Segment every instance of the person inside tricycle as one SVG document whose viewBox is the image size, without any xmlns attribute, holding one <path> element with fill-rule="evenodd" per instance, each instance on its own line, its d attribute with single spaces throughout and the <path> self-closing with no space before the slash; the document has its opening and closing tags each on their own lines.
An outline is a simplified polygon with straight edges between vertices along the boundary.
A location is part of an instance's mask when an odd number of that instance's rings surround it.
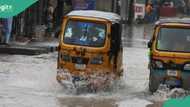
<svg viewBox="0 0 190 107">
<path fill-rule="evenodd" d="M 60 41 L 58 49 L 58 64 L 57 78 L 58 82 L 62 84 L 63 86 L 73 88 L 77 88 L 86 87 L 91 90 L 96 91 L 100 89 L 104 89 L 109 84 L 121 77 L 123 71 L 122 64 L 122 50 L 121 35 L 120 18 L 117 14 L 105 12 L 84 10 L 82 11 L 73 11 L 64 17 L 63 25 L 61 30 L 60 37 Z"/>
<path fill-rule="evenodd" d="M 150 49 L 150 56 L 149 67 L 150 71 L 149 82 L 149 89 L 151 92 L 155 92 L 159 87 L 160 84 L 166 84 L 169 88 L 173 88 L 175 87 L 179 88 L 183 88 L 187 90 L 190 90 L 190 28 L 189 19 L 172 19 L 166 20 L 168 19 L 162 19 L 156 23 L 153 36 L 149 43 L 148 42 L 148 46 Z"/>
</svg>

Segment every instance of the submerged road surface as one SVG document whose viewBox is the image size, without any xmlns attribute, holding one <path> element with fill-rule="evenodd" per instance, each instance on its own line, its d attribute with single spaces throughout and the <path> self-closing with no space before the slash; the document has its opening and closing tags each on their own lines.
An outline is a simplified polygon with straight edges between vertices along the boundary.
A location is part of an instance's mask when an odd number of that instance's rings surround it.
<svg viewBox="0 0 190 107">
<path fill-rule="evenodd" d="M 144 35 L 145 26 L 134 27 L 124 26 L 125 30 L 123 33 L 124 50 L 123 57 L 123 61 L 125 69 L 121 87 L 115 86 L 114 90 L 110 92 L 99 92 L 95 94 L 91 93 L 86 93 L 78 95 L 69 94 L 57 83 L 56 78 L 56 67 L 57 53 L 45 54 L 37 56 L 9 55 L 0 55 L 0 107 L 145 107 L 150 104 L 152 104 L 152 100 L 151 96 L 148 92 L 148 80 L 149 72 L 147 68 L 148 60 L 146 44 L 151 35 L 151 32 L 145 32 L 150 36 Z"/>
</svg>

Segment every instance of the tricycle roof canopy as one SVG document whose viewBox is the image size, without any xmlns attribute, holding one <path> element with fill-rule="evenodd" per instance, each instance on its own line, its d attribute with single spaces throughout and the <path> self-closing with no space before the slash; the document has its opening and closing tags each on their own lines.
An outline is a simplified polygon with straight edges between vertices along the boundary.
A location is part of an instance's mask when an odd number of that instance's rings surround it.
<svg viewBox="0 0 190 107">
<path fill-rule="evenodd" d="M 81 16 L 88 17 L 101 18 L 111 21 L 113 23 L 119 23 L 119 22 L 121 19 L 122 18 L 118 15 L 114 13 L 108 12 L 99 11 L 93 10 L 75 10 L 77 11 L 73 11 L 67 14 L 67 16 Z"/>
<path fill-rule="evenodd" d="M 157 24 L 155 25 L 159 25 L 169 23 L 175 23 L 186 24 L 190 24 L 190 18 L 167 18 L 165 19 L 161 19 L 155 23 Z"/>
</svg>

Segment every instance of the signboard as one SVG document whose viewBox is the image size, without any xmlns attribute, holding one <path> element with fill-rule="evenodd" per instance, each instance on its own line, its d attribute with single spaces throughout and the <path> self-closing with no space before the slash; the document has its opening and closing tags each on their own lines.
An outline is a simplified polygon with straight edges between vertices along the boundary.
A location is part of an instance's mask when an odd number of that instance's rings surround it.
<svg viewBox="0 0 190 107">
<path fill-rule="evenodd" d="M 96 6 L 96 2 L 95 1 L 97 0 L 72 0 L 73 8 L 75 10 L 94 10 Z"/>
<path fill-rule="evenodd" d="M 134 6 L 134 18 L 136 19 L 140 17 L 140 18 L 144 18 L 145 14 L 145 4 L 143 4 L 135 3 Z"/>
<path fill-rule="evenodd" d="M 143 6 L 135 6 L 135 12 L 138 13 L 142 13 L 143 11 Z"/>
</svg>

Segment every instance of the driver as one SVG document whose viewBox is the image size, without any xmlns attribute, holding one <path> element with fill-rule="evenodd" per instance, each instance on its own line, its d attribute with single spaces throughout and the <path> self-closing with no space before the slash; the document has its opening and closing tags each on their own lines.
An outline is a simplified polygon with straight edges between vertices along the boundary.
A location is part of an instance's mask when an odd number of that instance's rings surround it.
<svg viewBox="0 0 190 107">
<path fill-rule="evenodd" d="M 105 33 L 104 29 L 98 28 L 100 27 L 95 27 L 91 29 L 91 34 L 92 34 L 91 38 L 90 38 L 92 42 L 102 43 L 105 37 Z"/>
</svg>

